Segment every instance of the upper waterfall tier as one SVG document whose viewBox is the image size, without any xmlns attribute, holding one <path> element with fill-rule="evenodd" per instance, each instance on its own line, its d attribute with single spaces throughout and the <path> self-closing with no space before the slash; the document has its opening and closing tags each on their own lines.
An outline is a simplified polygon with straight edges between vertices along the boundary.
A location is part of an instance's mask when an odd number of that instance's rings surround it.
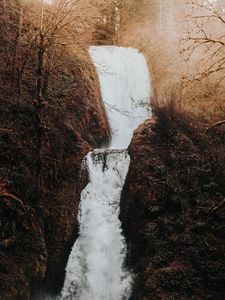
<svg viewBox="0 0 225 300">
<path fill-rule="evenodd" d="M 89 51 L 99 75 L 102 97 L 106 108 L 112 132 L 112 138 L 110 148 L 127 148 L 130 142 L 134 130 L 141 122 L 149 117 L 150 113 L 149 105 L 150 97 L 150 84 L 149 71 L 144 56 L 135 49 L 111 46 L 92 46 Z"/>
</svg>

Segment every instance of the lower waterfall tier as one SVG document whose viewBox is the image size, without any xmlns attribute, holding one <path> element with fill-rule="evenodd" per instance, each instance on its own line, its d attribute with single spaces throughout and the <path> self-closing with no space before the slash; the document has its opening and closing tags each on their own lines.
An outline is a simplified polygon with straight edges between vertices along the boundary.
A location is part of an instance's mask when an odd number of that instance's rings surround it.
<svg viewBox="0 0 225 300">
<path fill-rule="evenodd" d="M 85 161 L 87 167 L 89 171 L 90 182 L 83 191 L 81 197 L 80 215 L 79 216 L 80 228 L 79 237 L 73 248 L 67 267 L 67 272 L 64 287 L 62 292 L 61 299 L 98 300 L 100 299 L 109 300 L 129 299 L 130 291 L 131 276 L 123 269 L 124 260 L 126 253 L 126 248 L 124 239 L 121 233 L 121 225 L 118 218 L 120 197 L 121 192 L 128 169 L 130 160 L 129 156 L 125 150 L 96 150 L 88 154 Z"/>
</svg>

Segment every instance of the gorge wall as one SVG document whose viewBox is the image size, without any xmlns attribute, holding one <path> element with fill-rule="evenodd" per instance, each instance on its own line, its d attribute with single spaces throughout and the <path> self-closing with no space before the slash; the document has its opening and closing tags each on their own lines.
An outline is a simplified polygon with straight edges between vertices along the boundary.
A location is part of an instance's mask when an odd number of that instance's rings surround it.
<svg viewBox="0 0 225 300">
<path fill-rule="evenodd" d="M 1 220 L 0 253 L 1 257 L 0 280 L 0 299 L 28 299 L 33 288 L 43 286 L 49 291 L 54 293 L 60 290 L 64 277 L 65 267 L 71 247 L 76 237 L 77 229 L 77 217 L 80 193 L 87 181 L 86 175 L 81 173 L 81 165 L 83 158 L 92 147 L 98 147 L 109 140 L 110 134 L 107 120 L 99 90 L 98 78 L 88 53 L 82 50 L 75 53 L 64 51 L 57 54 L 67 62 L 69 56 L 70 60 L 56 71 L 58 75 L 57 80 L 53 78 L 49 84 L 49 91 L 42 109 L 42 126 L 38 129 L 36 110 L 28 93 L 19 97 L 17 93 L 7 87 L 1 91 L 1 112 L 0 116 L 1 126 L 1 144 L 1 169 L 0 180 L 1 196 L 0 210 Z M 40 188 L 37 201 L 36 187 L 37 157 L 37 129 L 43 131 L 42 138 L 40 180 Z"/>
<path fill-rule="evenodd" d="M 127 263 L 136 275 L 135 284 L 131 299 L 221 299 L 225 298 L 224 284 L 225 280 L 224 257 L 224 250 L 221 246 L 224 235 L 221 229 L 225 225 L 224 206 L 224 153 L 224 127 L 206 131 L 207 124 L 206 119 L 210 122 L 223 118 L 222 110 L 216 106 L 217 100 L 223 107 L 224 102 L 216 89 L 211 94 L 207 92 L 211 82 L 199 82 L 193 90 L 182 90 L 180 84 L 181 75 L 185 70 L 184 60 L 179 53 L 180 47 L 179 39 L 182 34 L 186 11 L 184 7 L 185 1 L 126 1 L 130 9 L 124 10 L 119 41 L 119 45 L 136 47 L 142 50 L 148 60 L 151 73 L 154 96 L 153 103 L 153 119 L 145 122 L 135 132 L 129 148 L 131 162 L 121 199 L 121 210 L 120 217 L 128 245 Z M 200 63 L 199 57 L 196 57 L 196 66 Z M 180 91 L 178 95 L 172 91 Z M 185 103 L 189 96 L 189 104 Z"/>
<path fill-rule="evenodd" d="M 76 1 L 76 10 L 71 9 L 69 2 L 59 1 L 53 6 L 46 2 L 39 3 L 27 1 L 0 1 L 0 23 L 2 30 L 0 36 L 0 53 L 2 58 L 0 64 L 1 105 L 0 120 L 0 154 L 1 158 L 0 173 L 0 299 L 28 299 L 40 292 L 54 294 L 60 291 L 63 284 L 66 265 L 70 251 L 78 232 L 77 216 L 80 199 L 80 194 L 87 182 L 86 172 L 82 170 L 82 160 L 89 151 L 109 142 L 110 130 L 100 92 L 98 77 L 88 52 L 89 45 L 93 43 L 96 24 L 92 14 L 98 14 L 98 5 L 92 7 L 88 14 L 83 14 L 88 4 L 83 1 Z M 54 22 L 59 22 L 56 28 Z M 36 90 L 41 87 L 41 93 Z"/>
<path fill-rule="evenodd" d="M 171 299 L 223 299 L 225 295 L 224 284 L 225 279 L 224 256 L 224 228 L 225 224 L 224 205 L 224 166 L 225 160 L 223 131 L 213 131 L 207 136 L 199 134 L 193 118 L 190 125 L 190 115 L 186 121 L 183 114 L 176 116 L 171 123 L 168 113 L 157 112 L 158 120 L 149 120 L 142 124 L 135 132 L 129 148 L 131 163 L 122 194 L 120 218 L 128 246 L 127 262 L 135 276 L 135 282 L 131 299 L 140 299 L 144 300 L 153 299 L 166 300 Z"/>
</svg>

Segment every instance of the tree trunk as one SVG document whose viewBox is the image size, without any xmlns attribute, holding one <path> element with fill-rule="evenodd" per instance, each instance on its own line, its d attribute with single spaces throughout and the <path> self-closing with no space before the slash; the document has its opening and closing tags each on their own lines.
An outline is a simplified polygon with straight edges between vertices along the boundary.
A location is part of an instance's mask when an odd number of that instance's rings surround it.
<svg viewBox="0 0 225 300">
<path fill-rule="evenodd" d="M 42 32 L 40 32 L 39 39 L 39 43 L 37 53 L 37 59 L 36 80 L 36 105 L 37 113 L 36 117 L 37 123 L 37 135 L 36 156 L 36 195 L 35 193 L 36 201 L 35 205 L 40 205 L 42 196 L 41 187 L 41 181 L 42 161 L 41 153 L 42 151 L 42 139 L 43 135 L 42 120 L 41 122 L 42 116 L 41 117 L 42 111 L 42 103 L 41 105 L 42 100 L 44 69 L 44 57 L 45 53 L 44 36 Z"/>
</svg>

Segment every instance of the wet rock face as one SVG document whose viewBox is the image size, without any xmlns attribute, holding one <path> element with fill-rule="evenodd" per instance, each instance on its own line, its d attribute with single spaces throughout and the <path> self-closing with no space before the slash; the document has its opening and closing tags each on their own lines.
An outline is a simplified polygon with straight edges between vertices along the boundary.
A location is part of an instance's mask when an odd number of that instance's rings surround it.
<svg viewBox="0 0 225 300">
<path fill-rule="evenodd" d="M 129 170 L 122 194 L 120 217 L 128 245 L 127 263 L 134 271 L 136 278 L 131 299 L 223 299 L 225 295 L 224 236 L 225 221 L 224 213 L 214 214 L 211 209 L 220 204 L 225 191 L 221 180 L 225 178 L 223 167 L 224 163 L 224 144 L 217 143 L 218 147 L 216 151 L 211 146 L 204 147 L 201 142 L 201 136 L 198 140 L 189 132 L 185 132 L 180 127 L 168 129 L 152 121 L 147 121 L 135 131 L 129 150 L 131 161 Z M 214 155 L 213 163 L 209 158 Z"/>
<path fill-rule="evenodd" d="M 36 199 L 37 145 L 38 126 L 37 122 L 36 111 L 29 94 L 25 94 L 20 97 L 10 90 L 3 90 L 0 96 L 1 100 L 0 127 L 4 129 L 0 131 L 0 176 L 5 190 L 13 197 L 19 198 L 22 204 L 26 209 L 26 214 L 21 208 L 17 209 L 16 202 L 7 198 L 0 198 L 0 215 L 4 215 L 6 210 L 8 215 L 0 224 L 0 254 L 1 258 L 0 277 L 0 299 L 12 299 L 17 298 L 28 299 L 30 294 L 31 290 L 42 288 L 53 293 L 57 293 L 63 284 L 66 262 L 78 231 L 77 216 L 80 198 L 80 194 L 87 182 L 86 173 L 81 170 L 82 160 L 92 147 L 96 147 L 108 142 L 110 136 L 108 123 L 101 98 L 98 79 L 88 53 L 78 53 L 70 65 L 63 65 L 64 69 L 57 70 L 59 78 L 49 81 L 49 91 L 46 97 L 46 103 L 41 112 L 42 126 L 42 138 L 39 205 L 34 204 Z M 13 243 L 5 250 L 1 251 L 1 243 Z"/>
</svg>

